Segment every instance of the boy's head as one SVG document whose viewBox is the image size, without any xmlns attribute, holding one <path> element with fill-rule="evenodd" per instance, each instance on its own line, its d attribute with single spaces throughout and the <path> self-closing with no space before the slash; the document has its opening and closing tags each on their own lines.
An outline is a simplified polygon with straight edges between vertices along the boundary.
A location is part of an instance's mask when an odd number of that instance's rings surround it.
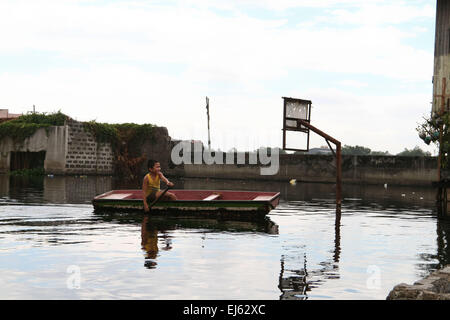
<svg viewBox="0 0 450 320">
<path fill-rule="evenodd" d="M 148 170 L 152 172 L 157 172 L 161 170 L 159 161 L 151 159 L 149 159 L 147 164 Z"/>
</svg>

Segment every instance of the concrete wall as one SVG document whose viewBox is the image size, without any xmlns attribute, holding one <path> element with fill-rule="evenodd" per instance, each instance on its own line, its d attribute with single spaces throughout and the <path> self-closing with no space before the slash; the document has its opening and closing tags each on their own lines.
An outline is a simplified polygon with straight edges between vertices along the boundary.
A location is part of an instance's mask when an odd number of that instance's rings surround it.
<svg viewBox="0 0 450 320">
<path fill-rule="evenodd" d="M 143 144 L 138 152 L 135 149 L 134 153 L 145 156 L 147 160 L 151 159 L 159 161 L 163 172 L 168 172 L 169 169 L 173 169 L 170 171 L 175 175 L 182 174 L 185 172 L 180 168 L 175 168 L 173 165 L 172 167 L 170 158 L 171 152 L 173 146 L 173 142 L 169 136 L 167 128 L 163 127 L 155 127 L 153 130 L 153 137 L 149 139 Z M 148 174 L 147 161 L 144 161 L 139 172 L 143 175 Z"/>
<path fill-rule="evenodd" d="M 72 120 L 67 121 L 68 136 L 67 143 L 67 162 L 65 166 L 65 173 L 72 174 L 113 174 L 114 157 L 112 149 L 109 143 L 98 143 L 93 135 L 89 132 L 85 131 L 83 123 Z"/>
<path fill-rule="evenodd" d="M 20 143 L 14 143 L 12 139 L 8 137 L 0 141 L 0 173 L 8 172 L 10 168 L 10 162 L 11 152 L 33 152 L 46 151 L 46 154 L 44 162 L 44 170 L 56 173 L 60 173 L 64 172 L 66 158 L 65 157 L 67 130 L 66 126 L 56 126 L 45 129 L 43 128 L 36 131 L 34 135 Z"/>
<path fill-rule="evenodd" d="M 10 171 L 10 162 L 11 152 L 22 151 L 35 152 L 42 151 L 46 151 L 44 166 L 45 172 L 51 174 L 108 175 L 114 175 L 114 153 L 109 143 L 98 143 L 93 135 L 84 129 L 83 123 L 73 120 L 68 120 L 65 126 L 53 126 L 46 129 L 40 129 L 35 132 L 34 135 L 19 144 L 14 144 L 11 138 L 6 138 L 0 141 L 0 173 L 4 173 Z M 148 159 L 159 159 L 164 170 L 169 168 L 172 143 L 166 127 L 155 127 L 153 131 L 153 136 L 148 139 L 140 146 L 135 150 L 131 150 L 135 156 L 139 156 L 143 155 Z M 141 167 L 142 174 L 148 172 L 145 161 Z"/>
<path fill-rule="evenodd" d="M 250 165 L 248 152 L 245 156 L 245 164 L 202 165 L 186 164 L 175 166 L 170 159 L 171 151 L 174 144 L 165 127 L 156 127 L 154 131 L 153 138 L 149 139 L 137 150 L 132 151 L 138 156 L 143 155 L 148 159 L 158 159 L 161 163 L 163 172 L 170 176 L 187 177 L 263 180 L 276 181 L 288 181 L 292 179 L 307 182 L 318 182 L 335 183 L 336 179 L 335 158 L 331 155 L 298 155 L 286 154 L 280 155 L 280 169 L 276 175 L 261 175 L 260 165 Z M 109 144 L 98 144 L 92 134 L 84 130 L 83 123 L 71 120 L 64 126 L 36 130 L 34 135 L 19 145 L 15 145 L 9 137 L 0 141 L 0 173 L 9 171 L 11 151 L 29 151 L 33 152 L 46 151 L 44 166 L 47 173 L 60 174 L 107 174 L 114 175 L 114 154 Z M 344 183 L 384 184 L 403 185 L 415 185 L 430 186 L 431 182 L 437 180 L 437 159 L 432 157 L 363 156 L 343 156 L 342 169 Z M 142 175 L 148 172 L 145 161 L 142 165 L 141 170 Z M 238 162 L 235 156 L 234 164 Z"/>
<path fill-rule="evenodd" d="M 54 126 L 37 130 L 31 137 L 26 139 L 21 143 L 14 143 L 12 139 L 8 137 L 0 141 L 0 173 L 8 172 L 10 168 L 10 162 L 11 152 L 23 151 L 24 152 L 32 152 L 45 151 L 44 169 L 46 173 L 57 174 L 113 174 L 113 152 L 110 145 L 106 143 L 97 143 L 92 134 L 84 130 L 82 122 L 71 120 L 64 126 Z"/>
<path fill-rule="evenodd" d="M 253 165 L 247 164 L 241 165 L 225 164 L 221 165 L 217 164 L 211 165 L 202 164 L 198 165 L 192 164 L 185 164 L 177 167 L 177 172 L 168 170 L 168 174 L 189 177 L 235 179 L 243 179 L 281 181 L 288 181 L 292 179 L 305 182 L 315 182 L 336 183 L 335 158 L 331 155 L 289 155 L 280 155 L 280 168 L 277 174 L 272 176 L 260 174 L 260 165 Z M 409 157 L 387 156 L 343 156 L 342 166 L 343 182 L 348 183 L 380 184 L 426 186 L 431 186 L 431 182 L 437 180 L 437 159 L 433 157 Z"/>
<path fill-rule="evenodd" d="M 444 102 L 444 111 L 449 111 L 448 98 L 450 94 L 450 0 L 438 0 L 437 3 L 436 18 L 435 41 L 434 64 L 433 87 L 433 98 L 432 111 L 439 113 L 443 104 L 442 103 L 442 98 L 436 96 L 443 94 L 442 90 L 443 86 L 442 83 L 444 78 L 446 78 L 446 90 L 445 94 L 447 96 Z"/>
<path fill-rule="evenodd" d="M 67 126 L 56 126 L 47 128 L 48 132 L 47 145 L 45 149 L 46 153 L 44 164 L 44 169 L 46 172 L 50 172 L 59 174 L 64 172 L 66 163 L 67 149 L 67 140 L 68 130 Z"/>
</svg>

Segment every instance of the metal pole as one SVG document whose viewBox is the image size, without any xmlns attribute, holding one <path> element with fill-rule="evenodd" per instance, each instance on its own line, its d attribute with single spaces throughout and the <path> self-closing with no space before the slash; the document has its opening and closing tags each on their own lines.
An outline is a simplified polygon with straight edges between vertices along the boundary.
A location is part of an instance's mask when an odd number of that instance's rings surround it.
<svg viewBox="0 0 450 320">
<path fill-rule="evenodd" d="M 210 131 L 210 125 L 209 121 L 210 123 L 209 108 L 209 99 L 210 98 L 206 97 L 206 101 L 207 117 L 208 134 L 208 149 L 211 150 Z"/>
<path fill-rule="evenodd" d="M 342 167 L 341 148 L 341 144 L 340 142 L 336 144 L 336 168 L 337 172 L 336 181 L 336 203 L 339 207 L 341 206 L 342 196 Z"/>
<path fill-rule="evenodd" d="M 320 130 L 313 126 L 308 122 L 301 119 L 297 120 L 304 126 L 323 137 L 327 140 L 330 141 L 336 145 L 336 171 L 337 169 L 336 178 L 336 203 L 339 207 L 341 205 L 342 197 L 342 161 L 342 157 L 341 142 L 337 140 Z"/>
</svg>

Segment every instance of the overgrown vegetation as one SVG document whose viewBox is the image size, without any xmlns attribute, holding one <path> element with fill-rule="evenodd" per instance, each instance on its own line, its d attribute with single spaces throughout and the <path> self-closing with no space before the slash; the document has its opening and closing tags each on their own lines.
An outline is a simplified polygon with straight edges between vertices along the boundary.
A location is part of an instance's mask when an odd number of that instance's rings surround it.
<svg viewBox="0 0 450 320">
<path fill-rule="evenodd" d="M 342 148 L 342 154 L 345 155 L 389 155 L 391 154 L 387 151 L 373 151 L 369 148 L 357 145 L 355 146 L 344 145 Z"/>
<path fill-rule="evenodd" d="M 154 140 L 153 133 L 154 124 L 145 124 L 141 125 L 133 123 L 112 124 L 104 123 L 99 123 L 95 121 L 84 122 L 85 130 L 93 134 L 98 143 L 109 143 L 113 150 L 115 157 L 116 174 L 128 180 L 135 180 L 139 178 L 140 170 L 141 167 L 146 158 L 142 152 L 141 147 L 145 140 L 150 139 Z"/>
<path fill-rule="evenodd" d="M 449 130 L 450 122 L 450 114 L 447 113 L 441 116 L 435 113 L 432 117 L 428 118 L 424 118 L 424 121 L 415 129 L 419 132 L 419 136 L 428 146 L 431 142 L 436 145 L 440 151 L 441 155 L 441 168 L 449 170 L 450 166 L 450 159 L 449 155 L 450 149 L 450 134 Z M 440 129 L 442 126 L 442 144 L 440 144 Z"/>
<path fill-rule="evenodd" d="M 153 129 L 155 126 L 151 124 L 145 124 L 141 125 L 133 123 L 112 124 L 91 121 L 83 123 L 86 131 L 92 133 L 98 143 L 109 143 L 113 150 L 115 157 L 115 162 L 116 174 L 127 179 L 134 179 L 139 177 L 140 167 L 146 158 L 142 153 L 141 147 L 145 140 L 149 139 L 153 140 Z M 46 129 L 51 126 L 63 126 L 69 117 L 59 111 L 58 112 L 49 114 L 43 113 L 30 113 L 21 116 L 15 119 L 0 123 L 0 140 L 7 137 L 11 137 L 15 144 L 23 143 L 25 139 L 29 138 L 39 129 L 44 128 Z M 24 169 L 11 172 L 11 175 L 39 175 L 44 172 L 32 169 Z"/>
<path fill-rule="evenodd" d="M 400 156 L 431 156 L 431 153 L 427 151 L 426 152 L 422 150 L 419 146 L 417 146 L 413 149 L 409 149 L 405 148 L 404 151 L 401 152 L 396 155 Z"/>
<path fill-rule="evenodd" d="M 30 137 L 39 129 L 43 128 L 47 128 L 51 126 L 60 126 L 64 125 L 65 121 L 68 117 L 64 114 L 59 111 L 51 114 L 41 113 L 29 113 L 21 116 L 15 119 L 0 123 L 0 140 L 10 136 L 14 143 L 22 143 L 25 139 Z"/>
<path fill-rule="evenodd" d="M 373 151 L 369 148 L 361 146 L 354 146 L 344 145 L 342 149 L 342 154 L 347 155 L 392 155 L 387 151 Z M 412 149 L 408 149 L 406 148 L 401 152 L 396 154 L 396 156 L 431 156 L 431 153 L 423 150 L 418 146 L 416 146 Z"/>
</svg>

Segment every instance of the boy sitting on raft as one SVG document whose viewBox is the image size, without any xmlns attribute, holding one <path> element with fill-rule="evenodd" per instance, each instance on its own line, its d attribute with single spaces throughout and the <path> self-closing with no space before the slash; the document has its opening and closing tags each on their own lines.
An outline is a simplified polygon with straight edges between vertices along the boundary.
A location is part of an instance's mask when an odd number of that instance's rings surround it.
<svg viewBox="0 0 450 320">
<path fill-rule="evenodd" d="M 144 209 L 147 213 L 149 210 L 149 206 L 154 200 L 160 196 L 163 191 L 160 190 L 160 182 L 161 180 L 167 184 L 168 186 L 172 187 L 174 184 L 165 177 L 161 171 L 161 167 L 159 162 L 155 160 L 149 160 L 147 165 L 149 172 L 144 178 L 142 187 L 143 191 L 143 195 Z M 173 193 L 167 192 L 162 196 L 161 200 L 177 200 L 177 197 Z"/>
</svg>

